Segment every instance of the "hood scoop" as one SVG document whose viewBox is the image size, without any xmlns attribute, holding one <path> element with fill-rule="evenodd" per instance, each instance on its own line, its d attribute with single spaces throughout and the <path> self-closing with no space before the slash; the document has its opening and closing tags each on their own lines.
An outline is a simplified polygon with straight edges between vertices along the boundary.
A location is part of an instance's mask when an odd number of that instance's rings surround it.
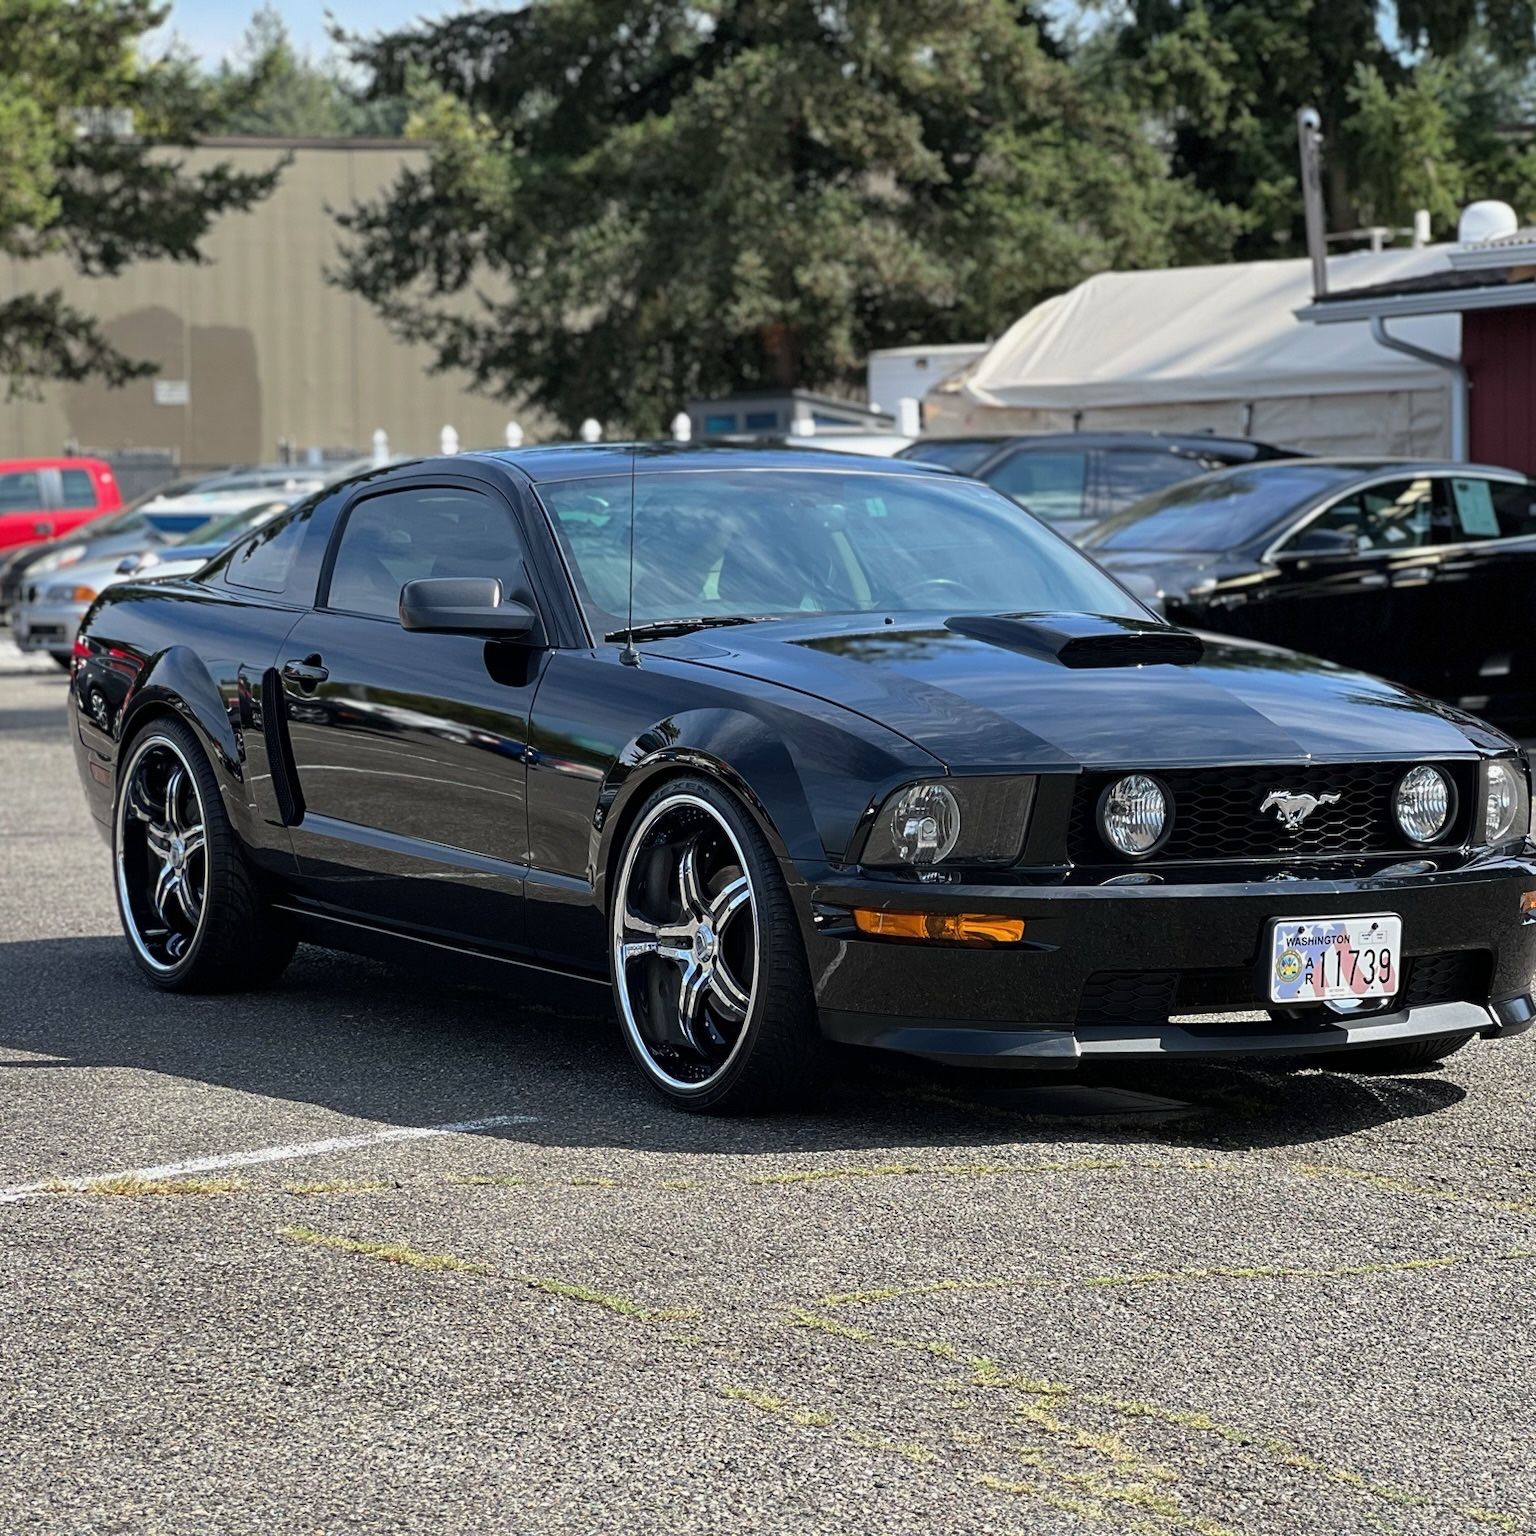
<svg viewBox="0 0 1536 1536">
<path fill-rule="evenodd" d="M 1011 615 L 954 617 L 946 621 L 945 628 L 954 633 L 1030 655 L 1053 659 L 1063 666 L 1076 669 L 1129 667 L 1160 664 L 1187 665 L 1200 661 L 1204 653 L 1203 641 L 1193 632 L 1157 622 L 1088 615 L 1023 613 Z"/>
</svg>

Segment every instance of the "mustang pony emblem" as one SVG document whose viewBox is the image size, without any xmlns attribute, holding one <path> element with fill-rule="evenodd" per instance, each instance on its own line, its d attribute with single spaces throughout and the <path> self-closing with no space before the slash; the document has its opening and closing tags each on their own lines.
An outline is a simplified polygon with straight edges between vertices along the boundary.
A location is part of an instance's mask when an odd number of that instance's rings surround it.
<svg viewBox="0 0 1536 1536">
<path fill-rule="evenodd" d="M 1286 830 L 1296 830 L 1319 806 L 1339 803 L 1341 796 L 1337 793 L 1330 793 L 1319 796 L 1303 793 L 1298 794 L 1277 790 L 1269 793 L 1260 808 L 1260 813 L 1275 809 L 1279 821 Z"/>
</svg>

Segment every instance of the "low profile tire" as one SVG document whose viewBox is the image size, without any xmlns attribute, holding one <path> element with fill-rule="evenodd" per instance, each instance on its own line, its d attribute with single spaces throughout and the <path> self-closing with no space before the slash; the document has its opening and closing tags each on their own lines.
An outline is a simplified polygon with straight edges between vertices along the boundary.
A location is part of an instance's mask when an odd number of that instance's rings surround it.
<svg viewBox="0 0 1536 1536">
<path fill-rule="evenodd" d="M 1450 1055 L 1466 1046 L 1475 1036 L 1475 1030 L 1422 1038 L 1393 1045 L 1372 1047 L 1319 1059 L 1318 1064 L 1331 1070 L 1368 1075 L 1386 1075 L 1410 1073 L 1431 1069 Z"/>
<path fill-rule="evenodd" d="M 790 895 L 767 842 L 734 797 L 709 780 L 692 777 L 667 782 L 644 803 L 630 828 L 618 859 L 610 903 L 610 964 L 617 1011 L 627 1045 L 648 1081 L 673 1104 L 692 1112 L 761 1113 L 803 1103 L 815 1089 L 823 1048 L 803 944 Z"/>
<path fill-rule="evenodd" d="M 225 811 L 214 772 L 194 731 L 182 721 L 168 717 L 151 723 L 126 747 L 113 814 L 113 859 L 118 908 L 133 958 L 147 979 L 161 990 L 188 993 L 253 988 L 277 979 L 297 947 L 291 930 L 263 901 Z"/>
</svg>

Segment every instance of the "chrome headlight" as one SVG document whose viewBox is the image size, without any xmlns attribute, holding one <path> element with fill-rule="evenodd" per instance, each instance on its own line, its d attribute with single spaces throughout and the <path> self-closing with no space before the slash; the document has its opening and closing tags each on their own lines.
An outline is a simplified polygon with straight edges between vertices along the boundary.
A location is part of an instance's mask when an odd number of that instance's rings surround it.
<svg viewBox="0 0 1536 1536">
<path fill-rule="evenodd" d="M 1394 799 L 1394 814 L 1403 833 L 1415 843 L 1430 843 L 1447 829 L 1454 813 L 1455 803 L 1454 789 L 1447 775 L 1437 768 L 1427 765 L 1419 765 L 1409 770 L 1399 782 Z"/>
<path fill-rule="evenodd" d="M 1159 781 L 1146 774 L 1131 774 L 1111 784 L 1099 798 L 1098 817 L 1101 833 L 1110 846 L 1127 857 L 1138 858 L 1152 853 L 1165 841 L 1171 826 L 1171 809 L 1168 796 Z"/>
<path fill-rule="evenodd" d="M 912 784 L 892 793 L 877 810 L 867 835 L 860 862 L 871 866 L 929 868 L 942 863 L 1007 863 L 1019 857 L 1035 783 L 1032 776 L 1014 776 L 1005 778 L 957 778 Z"/>
<path fill-rule="evenodd" d="M 1496 844 L 1527 835 L 1530 822 L 1529 790 L 1523 767 L 1516 759 L 1491 759 L 1483 765 L 1482 784 L 1482 801 L 1483 807 L 1482 842 Z"/>
</svg>

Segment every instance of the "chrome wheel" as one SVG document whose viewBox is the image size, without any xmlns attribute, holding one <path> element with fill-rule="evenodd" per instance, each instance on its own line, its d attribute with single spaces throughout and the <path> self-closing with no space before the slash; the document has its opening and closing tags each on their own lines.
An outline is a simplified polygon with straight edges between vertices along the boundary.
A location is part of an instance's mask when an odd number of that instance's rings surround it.
<svg viewBox="0 0 1536 1536">
<path fill-rule="evenodd" d="M 153 732 L 135 746 L 124 773 L 116 812 L 114 846 L 119 902 L 128 936 L 143 960 L 156 971 L 171 972 L 187 957 L 203 925 L 206 908 L 207 874 L 207 837 L 204 810 L 195 778 L 177 743 Z"/>
<path fill-rule="evenodd" d="M 686 1093 L 704 1090 L 728 1068 L 744 1042 L 757 984 L 759 937 L 757 905 L 741 846 L 717 810 L 700 797 L 680 792 L 654 804 L 631 833 L 615 888 L 611 924 L 615 985 L 621 1019 L 643 1063 L 671 1090 Z"/>
</svg>

